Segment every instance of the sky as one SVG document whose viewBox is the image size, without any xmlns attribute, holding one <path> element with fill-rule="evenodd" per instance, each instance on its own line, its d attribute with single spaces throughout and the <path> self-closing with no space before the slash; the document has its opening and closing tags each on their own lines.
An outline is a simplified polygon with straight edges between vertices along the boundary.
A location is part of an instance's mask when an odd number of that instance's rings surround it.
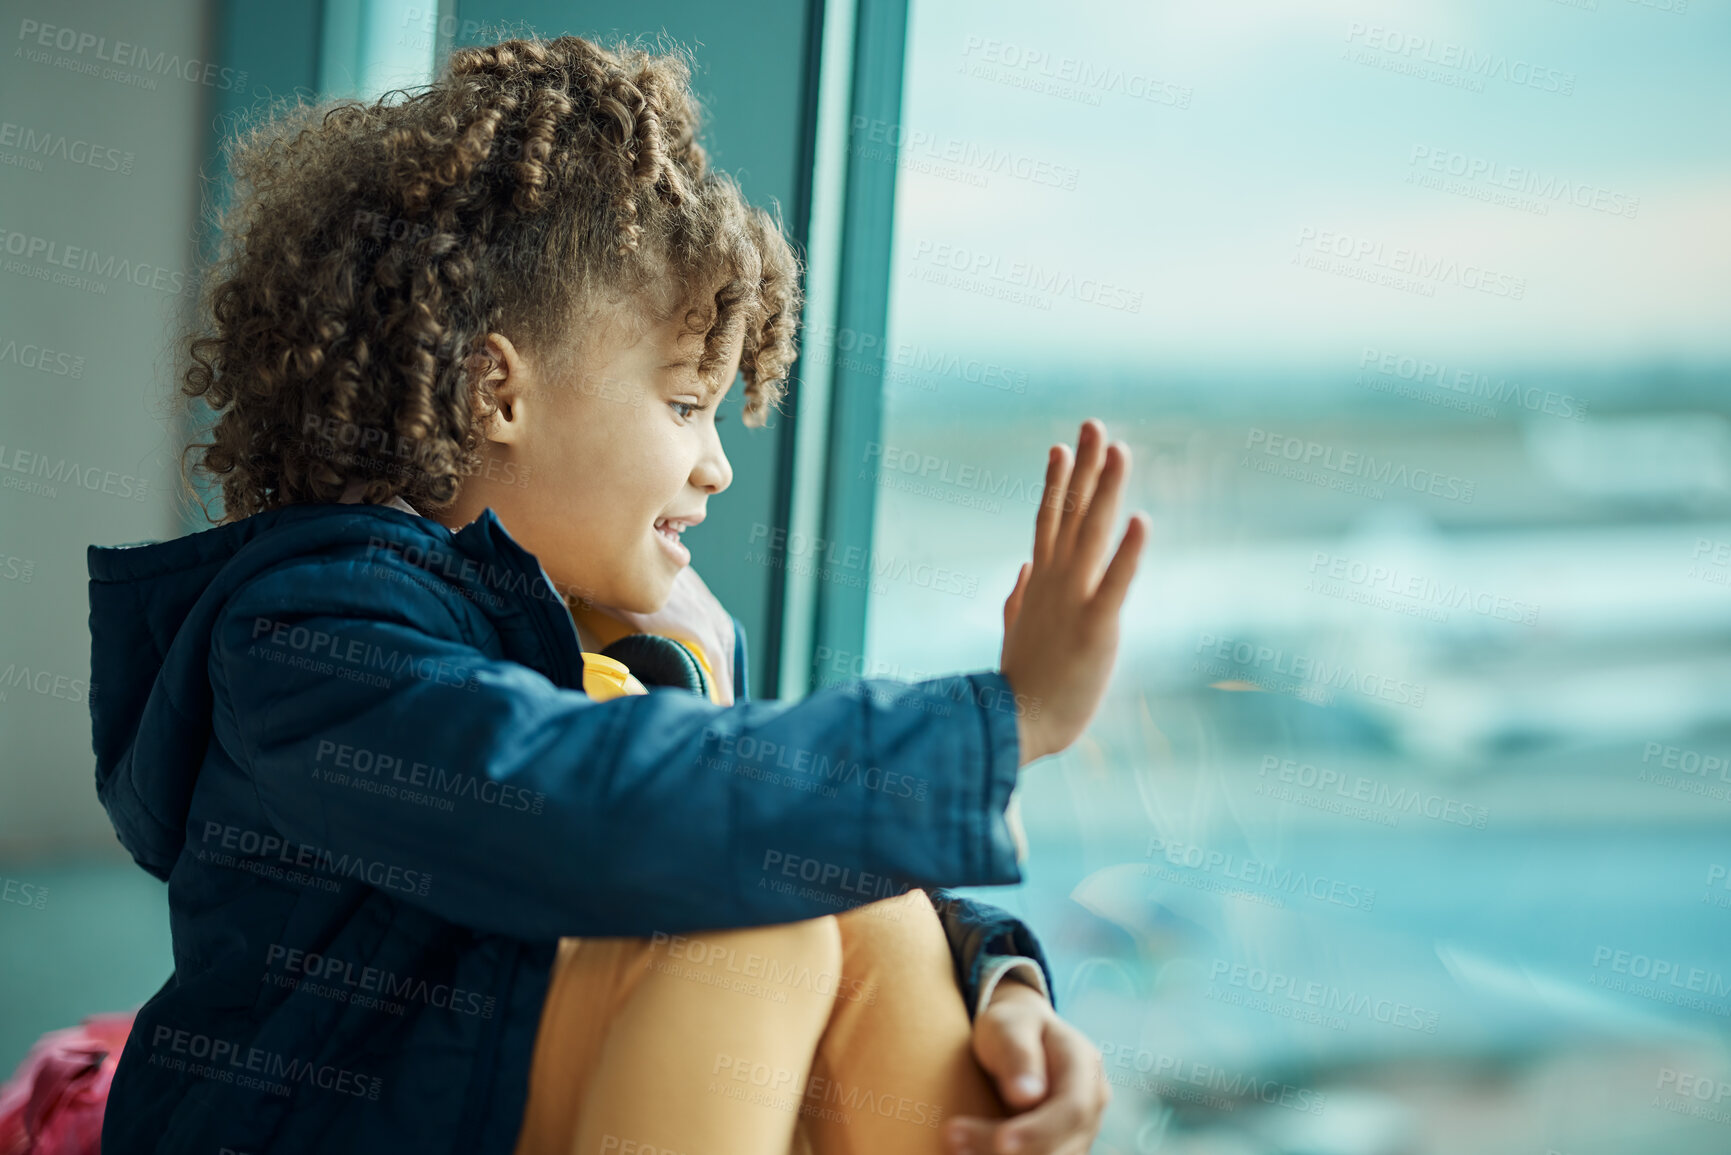
<svg viewBox="0 0 1731 1155">
<path fill-rule="evenodd" d="M 892 340 L 992 349 L 1009 358 L 1043 362 L 1057 356 L 1214 369 L 1353 365 L 1367 346 L 1497 364 L 1721 363 L 1731 346 L 1731 4 L 1698 0 L 1384 0 L 1212 0 L 1208 3 L 1090 2 L 1063 5 L 912 0 L 897 204 Z M 1040 267 L 1061 287 L 1018 301 L 1018 262 Z M 1084 285 L 1113 285 L 1118 309 L 1078 299 Z M 979 159 L 1009 155 L 1020 169 Z M 1422 261 L 1432 276 L 1406 276 Z"/>
</svg>

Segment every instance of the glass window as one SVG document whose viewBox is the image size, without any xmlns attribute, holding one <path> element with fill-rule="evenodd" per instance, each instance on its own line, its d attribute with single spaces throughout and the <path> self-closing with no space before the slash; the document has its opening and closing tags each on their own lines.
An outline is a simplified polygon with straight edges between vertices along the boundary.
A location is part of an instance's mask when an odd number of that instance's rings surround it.
<svg viewBox="0 0 1731 1155">
<path fill-rule="evenodd" d="M 1004 600 L 1029 549 L 1046 448 L 1095 415 L 1134 450 L 1133 488 L 1118 521 L 1145 508 L 1154 528 L 1126 610 L 1113 690 L 1082 741 L 1025 771 L 1020 805 L 1032 848 L 1022 889 L 975 891 L 1027 917 L 1052 953 L 1061 1010 L 1102 1048 L 1115 1089 L 1106 1141 L 1130 1151 L 1724 1151 L 1731 1143 L 1731 587 L 1731 216 L 1731 9 L 1687 0 L 1529 0 L 1520 4 L 1222 0 L 1200 3 L 914 2 L 901 123 L 880 134 L 899 159 L 883 432 L 859 466 L 878 493 L 867 648 L 871 668 L 909 678 L 997 664 Z"/>
</svg>

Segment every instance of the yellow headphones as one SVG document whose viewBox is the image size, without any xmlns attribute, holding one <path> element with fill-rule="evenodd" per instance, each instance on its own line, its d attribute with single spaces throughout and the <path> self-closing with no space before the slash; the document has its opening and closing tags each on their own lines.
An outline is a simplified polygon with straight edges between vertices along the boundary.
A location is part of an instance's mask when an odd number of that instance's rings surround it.
<svg viewBox="0 0 1731 1155">
<path fill-rule="evenodd" d="M 700 694 L 720 705 L 714 672 L 696 642 L 665 635 L 638 633 L 623 635 L 607 645 L 601 653 L 582 651 L 584 691 L 592 697 L 604 700 L 622 695 L 647 693 L 650 687 L 676 687 Z"/>
<path fill-rule="evenodd" d="M 604 641 L 600 652 L 582 651 L 584 691 L 594 698 L 604 700 L 627 694 L 646 694 L 651 687 L 674 687 L 698 693 L 721 705 L 715 673 L 699 641 L 683 636 L 631 632 L 629 626 L 608 614 L 567 601 L 567 607 L 588 633 Z"/>
</svg>

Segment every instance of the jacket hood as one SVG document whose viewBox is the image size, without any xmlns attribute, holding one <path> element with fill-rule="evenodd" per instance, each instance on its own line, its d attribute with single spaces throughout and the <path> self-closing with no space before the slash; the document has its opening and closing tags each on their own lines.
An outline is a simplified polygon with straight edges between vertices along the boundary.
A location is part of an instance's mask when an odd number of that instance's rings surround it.
<svg viewBox="0 0 1731 1155">
<path fill-rule="evenodd" d="M 404 545 L 453 549 L 474 556 L 501 558 L 506 555 L 535 575 L 540 565 L 511 539 L 490 507 L 457 533 L 430 519 L 379 505 L 310 503 L 283 507 L 172 540 L 111 547 L 88 546 L 91 653 L 90 701 L 97 793 L 123 845 L 141 867 L 165 881 L 182 851 L 193 789 L 212 736 L 211 635 L 218 613 L 236 589 L 266 570 L 300 556 L 349 545 L 367 546 L 382 537 Z"/>
</svg>

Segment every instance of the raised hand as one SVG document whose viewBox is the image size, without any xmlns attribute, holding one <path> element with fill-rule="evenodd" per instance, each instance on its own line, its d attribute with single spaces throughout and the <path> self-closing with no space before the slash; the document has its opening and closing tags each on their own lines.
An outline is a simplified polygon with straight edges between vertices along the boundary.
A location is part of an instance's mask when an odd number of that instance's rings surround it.
<svg viewBox="0 0 1731 1155">
<path fill-rule="evenodd" d="M 1073 470 L 1068 445 L 1054 445 L 1049 452 L 1045 489 L 1035 525 L 1032 561 L 1023 564 L 1004 608 L 1005 634 L 999 665 L 1021 705 L 1017 715 L 1021 765 L 1067 748 L 1083 731 L 1097 710 L 1111 673 L 1118 647 L 1120 610 L 1148 533 L 1148 516 L 1140 511 L 1133 516 L 1108 565 L 1105 552 L 1130 470 L 1130 451 L 1122 441 L 1107 445 L 1104 424 L 1091 417 L 1082 423 Z"/>
</svg>

